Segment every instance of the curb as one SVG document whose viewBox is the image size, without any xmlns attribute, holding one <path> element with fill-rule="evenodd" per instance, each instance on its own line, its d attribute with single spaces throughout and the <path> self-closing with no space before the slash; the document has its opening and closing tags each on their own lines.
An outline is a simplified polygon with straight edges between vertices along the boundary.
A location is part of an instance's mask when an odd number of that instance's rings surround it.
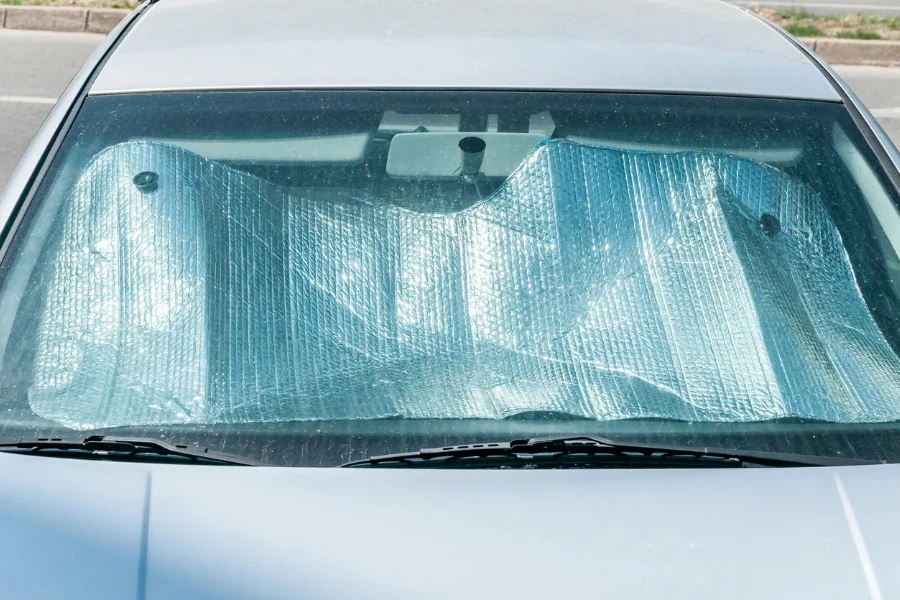
<svg viewBox="0 0 900 600">
<path fill-rule="evenodd" d="M 11 6 L 0 6 L 0 28 L 24 30 L 34 30 L 68 32 L 85 32 L 107 34 L 131 11 L 127 9 L 100 9 L 34 6 Z"/>
<path fill-rule="evenodd" d="M 853 65 L 889 66 L 900 66 L 900 42 L 896 41 L 839 39 L 833 38 L 800 38 L 801 42 L 816 53 L 826 62 L 830 64 Z"/>
</svg>

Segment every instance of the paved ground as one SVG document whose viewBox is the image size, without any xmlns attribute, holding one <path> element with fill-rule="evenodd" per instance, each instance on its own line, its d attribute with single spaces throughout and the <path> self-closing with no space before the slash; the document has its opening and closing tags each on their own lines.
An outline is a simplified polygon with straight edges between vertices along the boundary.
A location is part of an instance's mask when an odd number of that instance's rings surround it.
<svg viewBox="0 0 900 600">
<path fill-rule="evenodd" d="M 48 33 L 0 30 L 0 127 L 0 190 L 4 186 L 17 162 L 57 97 L 104 36 L 90 34 Z M 845 67 L 836 68 L 879 119 L 896 143 L 900 146 L 900 69 L 872 67 Z"/>
<path fill-rule="evenodd" d="M 851 87 L 879 121 L 897 146 L 900 147 L 900 68 L 892 68 L 857 66 L 838 66 L 834 68 Z"/>
</svg>

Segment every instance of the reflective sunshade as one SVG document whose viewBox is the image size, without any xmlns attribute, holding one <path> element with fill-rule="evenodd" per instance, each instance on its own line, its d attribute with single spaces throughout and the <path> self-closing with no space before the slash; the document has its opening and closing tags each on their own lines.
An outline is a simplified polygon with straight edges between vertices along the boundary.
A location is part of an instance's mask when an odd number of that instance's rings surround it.
<svg viewBox="0 0 900 600">
<path fill-rule="evenodd" d="M 591 94 L 400 92 L 184 94 L 90 98 L 14 241 L 4 266 L 0 303 L 4 377 L 0 402 L 37 419 L 80 430 L 128 426 L 390 419 L 496 420 L 538 414 L 598 421 L 657 418 L 683 421 L 748 422 L 793 418 L 852 423 L 900 420 L 895 246 L 900 236 L 893 192 L 840 105 L 789 101 Z"/>
</svg>

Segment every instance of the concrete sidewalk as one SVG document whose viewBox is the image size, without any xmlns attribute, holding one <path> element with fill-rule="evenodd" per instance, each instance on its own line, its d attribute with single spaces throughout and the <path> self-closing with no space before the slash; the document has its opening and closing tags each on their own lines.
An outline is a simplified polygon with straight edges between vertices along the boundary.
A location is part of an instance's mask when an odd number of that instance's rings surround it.
<svg viewBox="0 0 900 600">
<path fill-rule="evenodd" d="M 829 64 L 884 66 L 900 66 L 900 42 L 879 40 L 875 41 L 829 38 L 801 38 L 801 42 L 816 53 Z"/>
<path fill-rule="evenodd" d="M 126 9 L 105 9 L 61 7 L 27 6 L 8 6 L 0 5 L 0 28 L 27 30 L 74 32 L 109 33 L 130 11 Z"/>
</svg>

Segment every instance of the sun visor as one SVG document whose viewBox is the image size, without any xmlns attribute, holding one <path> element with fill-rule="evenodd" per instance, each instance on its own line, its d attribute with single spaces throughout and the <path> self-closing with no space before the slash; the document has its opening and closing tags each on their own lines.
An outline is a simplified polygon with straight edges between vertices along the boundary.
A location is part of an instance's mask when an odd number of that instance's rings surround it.
<svg viewBox="0 0 900 600">
<path fill-rule="evenodd" d="M 803 156 L 803 148 L 799 146 L 776 146 L 762 147 L 758 146 L 748 147 L 738 142 L 730 145 L 719 145 L 702 148 L 697 148 L 696 144 L 686 145 L 646 142 L 639 142 L 613 137 L 593 137 L 576 135 L 565 138 L 576 143 L 624 150 L 660 153 L 673 153 L 689 151 L 701 151 L 738 156 L 780 168 L 784 168 L 794 165 L 800 161 Z"/>
<path fill-rule="evenodd" d="M 179 147 L 211 160 L 233 163 L 283 165 L 352 163 L 361 161 L 373 136 L 372 131 L 323 136 L 308 136 L 284 138 L 248 139 L 151 139 L 146 141 Z"/>
<path fill-rule="evenodd" d="M 777 170 L 741 157 L 715 153 L 644 153 L 600 148 L 554 140 L 532 150 L 500 189 L 474 206 L 452 214 L 411 213 L 379 197 L 341 203 L 282 188 L 174 146 L 144 142 L 119 144 L 98 155 L 82 175 L 56 225 L 58 244 L 37 275 L 45 309 L 33 313 L 36 351 L 28 402 L 37 415 L 77 428 L 170 423 L 235 423 L 297 420 L 407 418 L 502 418 L 530 411 L 551 411 L 600 420 L 652 417 L 702 421 L 752 421 L 792 417 L 848 422 L 900 420 L 900 364 L 865 306 L 840 236 L 815 191 Z"/>
</svg>

